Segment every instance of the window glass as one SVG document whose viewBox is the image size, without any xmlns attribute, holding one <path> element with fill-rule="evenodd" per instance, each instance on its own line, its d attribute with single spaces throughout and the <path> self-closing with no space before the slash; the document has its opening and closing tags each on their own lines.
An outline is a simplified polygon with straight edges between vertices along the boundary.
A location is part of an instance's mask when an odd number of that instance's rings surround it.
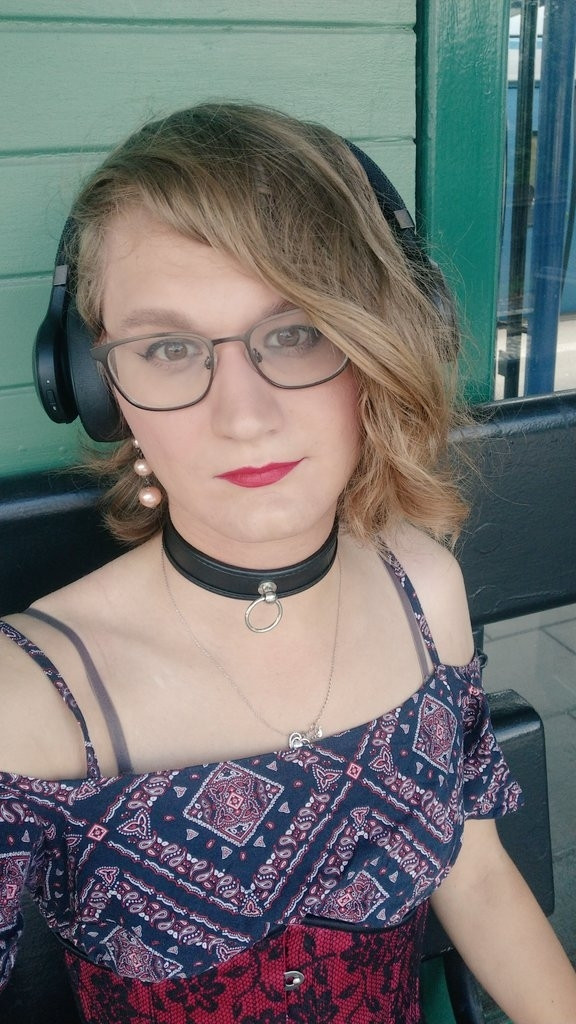
<svg viewBox="0 0 576 1024">
<path fill-rule="evenodd" d="M 514 0 L 511 4 L 506 102 L 507 130 L 506 184 L 499 287 L 497 359 L 495 369 L 495 396 L 499 398 L 576 388 L 576 234 L 574 230 L 576 203 L 574 120 L 576 25 L 576 5 L 550 0 Z"/>
</svg>

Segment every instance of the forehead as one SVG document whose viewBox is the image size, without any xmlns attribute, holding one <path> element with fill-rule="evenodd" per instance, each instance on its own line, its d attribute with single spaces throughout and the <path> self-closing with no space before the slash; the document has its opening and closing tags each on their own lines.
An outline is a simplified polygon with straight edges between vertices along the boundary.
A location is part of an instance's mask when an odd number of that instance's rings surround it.
<svg viewBox="0 0 576 1024">
<path fill-rule="evenodd" d="M 239 274 L 243 272 L 239 263 L 226 253 L 216 250 L 206 243 L 175 229 L 144 209 L 134 208 L 111 218 L 105 230 L 103 256 L 106 277 L 115 272 L 129 273 L 135 268 L 146 269 L 149 264 L 155 266 L 156 272 L 165 267 L 168 272 L 173 273 L 194 264 L 197 271 L 206 273 L 234 268 Z"/>
<path fill-rule="evenodd" d="M 177 231 L 143 210 L 134 210 L 112 219 L 107 229 L 103 255 L 102 317 L 108 333 L 118 334 L 126 321 L 133 322 L 140 309 L 176 311 L 190 322 L 190 327 L 213 336 L 221 336 L 245 328 L 277 306 L 282 297 L 271 286 L 245 268 L 230 255 Z"/>
</svg>

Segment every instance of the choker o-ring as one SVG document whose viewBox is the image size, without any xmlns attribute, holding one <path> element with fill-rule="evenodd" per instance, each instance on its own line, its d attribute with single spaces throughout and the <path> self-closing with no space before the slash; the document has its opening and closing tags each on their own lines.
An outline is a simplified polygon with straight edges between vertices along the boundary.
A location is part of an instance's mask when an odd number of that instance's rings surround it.
<svg viewBox="0 0 576 1024">
<path fill-rule="evenodd" d="M 280 600 L 277 595 L 277 588 L 275 583 L 271 580 L 264 580 L 258 586 L 259 597 L 253 600 L 245 611 L 245 622 L 247 626 L 252 632 L 259 633 L 263 633 L 268 632 L 275 628 L 281 620 L 283 613 L 283 607 Z M 276 605 L 276 618 L 269 625 L 262 627 L 255 626 L 251 621 L 251 616 L 256 607 L 262 603 Z"/>
</svg>

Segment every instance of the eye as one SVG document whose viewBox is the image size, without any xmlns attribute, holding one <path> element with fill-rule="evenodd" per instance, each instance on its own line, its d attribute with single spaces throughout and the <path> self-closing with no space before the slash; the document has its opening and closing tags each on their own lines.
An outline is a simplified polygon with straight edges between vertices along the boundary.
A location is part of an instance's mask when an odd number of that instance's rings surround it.
<svg viewBox="0 0 576 1024">
<path fill-rule="evenodd" d="M 205 357 L 207 353 L 205 347 L 195 339 L 175 337 L 159 338 L 147 347 L 141 356 L 148 362 L 156 361 L 174 364 Z"/>
<path fill-rule="evenodd" d="M 268 348 L 283 349 L 299 349 L 303 351 L 311 348 L 318 343 L 321 336 L 319 331 L 310 325 L 291 324 L 276 329 L 267 334 L 265 339 L 265 343 Z"/>
</svg>

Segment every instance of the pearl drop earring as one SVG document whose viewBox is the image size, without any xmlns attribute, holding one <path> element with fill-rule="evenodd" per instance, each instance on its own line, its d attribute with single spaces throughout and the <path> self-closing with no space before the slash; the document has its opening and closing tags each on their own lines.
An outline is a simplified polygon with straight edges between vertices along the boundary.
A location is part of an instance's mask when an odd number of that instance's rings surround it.
<svg viewBox="0 0 576 1024">
<path fill-rule="evenodd" d="M 141 505 L 149 509 L 154 509 L 160 505 L 163 497 L 160 488 L 147 482 L 138 492 L 138 500 Z M 133 465 L 134 471 L 138 477 L 146 479 L 150 477 L 151 470 L 143 455 L 142 451 L 137 440 L 133 439 L 133 447 L 138 451 L 138 457 Z"/>
</svg>

